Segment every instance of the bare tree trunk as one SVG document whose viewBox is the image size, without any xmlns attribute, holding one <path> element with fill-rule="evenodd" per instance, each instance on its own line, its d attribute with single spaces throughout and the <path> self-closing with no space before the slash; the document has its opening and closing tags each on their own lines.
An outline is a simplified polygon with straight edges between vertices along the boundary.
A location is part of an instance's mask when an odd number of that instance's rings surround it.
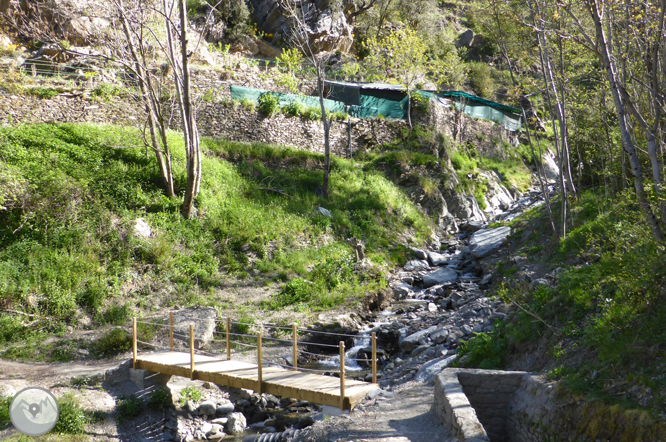
<svg viewBox="0 0 666 442">
<path fill-rule="evenodd" d="M 115 2 L 126 39 L 133 66 L 142 95 L 142 100 L 146 109 L 151 142 L 150 146 L 155 154 L 158 164 L 163 185 L 165 192 L 168 197 L 174 197 L 175 194 L 171 158 L 169 147 L 166 138 L 166 129 L 163 122 L 159 116 L 160 112 L 154 88 L 150 80 L 149 74 L 145 68 L 146 60 L 137 51 L 134 35 L 128 20 L 127 13 L 120 2 Z M 157 136 L 161 137 L 162 144 L 160 147 L 160 140 Z M 142 47 L 143 43 L 140 41 L 138 46 Z"/>
<path fill-rule="evenodd" d="M 317 67 L 317 79 L 320 105 L 322 116 L 322 121 L 324 132 L 324 174 L 322 188 L 323 198 L 328 199 L 329 197 L 329 185 L 330 163 L 330 134 L 331 120 L 327 116 L 324 101 L 324 92 L 325 72 L 323 72 L 324 66 Z"/>
<path fill-rule="evenodd" d="M 663 243 L 664 237 L 658 222 L 647 199 L 643 183 L 643 179 L 638 156 L 627 127 L 625 106 L 621 96 L 620 87 L 617 80 L 617 76 L 614 62 L 610 54 L 605 32 L 603 28 L 603 12 L 598 3 L 599 0 L 587 0 L 588 6 L 595 25 L 599 50 L 609 82 L 617 113 L 620 130 L 624 149 L 628 156 L 630 165 L 634 176 L 634 185 L 639 206 L 644 215 L 649 226 L 656 241 Z"/>
<path fill-rule="evenodd" d="M 0 13 L 4 13 L 8 11 L 11 3 L 11 0 L 0 0 Z"/>
</svg>

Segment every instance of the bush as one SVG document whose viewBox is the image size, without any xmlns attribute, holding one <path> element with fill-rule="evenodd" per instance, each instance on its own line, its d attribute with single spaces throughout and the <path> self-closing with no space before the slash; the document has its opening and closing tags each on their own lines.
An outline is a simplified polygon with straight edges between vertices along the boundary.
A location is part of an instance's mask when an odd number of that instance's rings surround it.
<svg viewBox="0 0 666 442">
<path fill-rule="evenodd" d="M 60 94 L 59 92 L 53 89 L 40 87 L 34 87 L 27 90 L 28 94 L 44 99 L 50 99 Z"/>
<path fill-rule="evenodd" d="M 307 107 L 309 108 L 305 108 L 302 112 L 302 117 L 308 120 L 315 121 L 320 120 L 322 116 L 321 109 L 317 107 Z"/>
<path fill-rule="evenodd" d="M 0 430 L 2 430 L 8 426 L 11 423 L 9 415 L 9 409 L 12 399 L 11 397 L 0 397 Z"/>
<path fill-rule="evenodd" d="M 490 98 L 495 90 L 495 84 L 491 76 L 491 67 L 485 63 L 480 62 L 471 63 L 469 74 L 470 85 L 477 95 L 484 98 Z"/>
<path fill-rule="evenodd" d="M 58 400 L 59 412 L 60 412 L 58 420 L 53 430 L 55 433 L 74 434 L 81 434 L 83 433 L 88 422 L 88 418 L 82 407 L 76 403 L 73 396 L 67 396 Z"/>
<path fill-rule="evenodd" d="M 132 340 L 128 332 L 122 329 L 113 329 L 108 332 L 97 341 L 95 348 L 96 353 L 101 356 L 108 357 L 130 350 L 132 344 Z"/>
<path fill-rule="evenodd" d="M 304 108 L 302 104 L 301 103 L 296 101 L 292 101 L 282 108 L 282 110 L 286 115 L 290 117 L 301 116 L 303 112 Z"/>
<path fill-rule="evenodd" d="M 116 411 L 119 417 L 124 418 L 133 418 L 138 416 L 142 413 L 144 406 L 143 402 L 135 396 L 132 395 L 127 397 L 122 396 L 118 399 L 120 399 L 116 405 Z"/>
<path fill-rule="evenodd" d="M 164 408 L 168 408 L 172 406 L 171 394 L 168 388 L 162 387 L 154 390 L 149 394 L 148 407 L 152 409 L 157 410 Z"/>
<path fill-rule="evenodd" d="M 194 386 L 189 386 L 180 391 L 181 396 L 179 402 L 182 407 L 187 403 L 188 399 L 194 402 L 200 402 L 202 398 L 202 393 L 200 389 Z"/>
<path fill-rule="evenodd" d="M 268 116 L 272 116 L 280 111 L 280 101 L 277 95 L 270 93 L 265 93 L 259 96 L 259 110 Z"/>
<path fill-rule="evenodd" d="M 287 283 L 278 294 L 274 295 L 270 306 L 274 309 L 278 309 L 283 307 L 302 303 L 306 303 L 312 300 L 313 297 L 312 292 L 312 285 L 301 278 L 295 278 Z"/>
<path fill-rule="evenodd" d="M 243 99 L 242 99 L 240 103 L 244 110 L 252 111 L 256 110 L 256 104 L 257 103 L 252 100 L 245 98 Z"/>
<path fill-rule="evenodd" d="M 486 333 L 478 333 L 466 342 L 461 342 L 459 353 L 459 360 L 463 366 L 477 367 L 483 369 L 504 369 L 504 364 L 503 360 L 507 349 L 506 341 L 493 335 Z"/>
<path fill-rule="evenodd" d="M 122 94 L 123 89 L 119 86 L 107 83 L 101 83 L 92 91 L 91 96 L 107 101 L 114 97 L 119 96 Z"/>
</svg>

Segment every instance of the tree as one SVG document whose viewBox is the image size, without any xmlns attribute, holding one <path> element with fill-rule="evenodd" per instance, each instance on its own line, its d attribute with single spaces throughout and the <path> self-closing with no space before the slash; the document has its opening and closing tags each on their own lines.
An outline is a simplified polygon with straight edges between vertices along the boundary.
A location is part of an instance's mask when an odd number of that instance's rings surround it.
<svg viewBox="0 0 666 442">
<path fill-rule="evenodd" d="M 426 53 L 426 45 L 416 32 L 410 29 L 405 29 L 398 31 L 393 31 L 384 38 L 370 38 L 365 45 L 370 55 L 363 60 L 363 64 L 369 76 L 385 81 L 396 80 L 407 90 L 407 114 L 410 132 L 412 128 L 411 113 L 411 94 L 417 84 L 423 82 L 429 67 L 429 63 Z"/>
<path fill-rule="evenodd" d="M 324 198 L 328 199 L 329 195 L 330 153 L 330 129 L 332 121 L 332 116 L 327 115 L 324 99 L 324 89 L 326 78 L 326 65 L 327 57 L 316 54 L 315 49 L 310 45 L 311 38 L 309 37 L 315 33 L 306 22 L 307 11 L 303 2 L 297 2 L 297 0 L 286 0 L 282 4 L 287 16 L 291 21 L 291 39 L 293 44 L 297 46 L 304 55 L 305 59 L 314 69 L 317 80 L 317 90 L 320 102 L 321 120 L 324 132 L 324 174 L 322 186 L 322 193 Z"/>
<path fill-rule="evenodd" d="M 148 9 L 144 1 L 140 1 L 128 9 L 125 3 L 120 0 L 114 0 L 115 14 L 122 30 L 116 29 L 114 42 L 119 43 L 114 47 L 114 51 L 118 57 L 119 62 L 125 66 L 136 80 L 141 92 L 139 97 L 145 108 L 147 116 L 147 125 L 150 135 L 150 143 L 144 138 L 145 143 L 153 150 L 157 160 L 163 187 L 167 196 L 174 197 L 175 193 L 170 148 L 166 134 L 168 126 L 160 101 L 160 81 L 155 72 L 148 68 L 147 39 L 151 36 L 151 32 L 146 26 Z"/>
</svg>

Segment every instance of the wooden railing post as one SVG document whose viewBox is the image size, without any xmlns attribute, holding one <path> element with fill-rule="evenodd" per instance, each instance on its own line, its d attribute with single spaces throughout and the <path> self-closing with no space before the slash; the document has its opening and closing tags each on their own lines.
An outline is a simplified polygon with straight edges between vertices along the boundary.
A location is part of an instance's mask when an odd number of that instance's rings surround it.
<svg viewBox="0 0 666 442">
<path fill-rule="evenodd" d="M 260 331 L 258 334 L 258 341 L 257 339 L 258 345 L 258 389 L 257 393 L 262 394 L 262 339 L 262 334 Z"/>
<path fill-rule="evenodd" d="M 133 317 L 133 340 L 132 338 L 133 345 L 132 343 L 133 349 L 133 369 L 136 369 L 137 355 L 137 326 L 136 317 Z"/>
<path fill-rule="evenodd" d="M 230 335 L 230 331 L 231 327 L 230 323 L 230 319 L 228 316 L 226 319 L 226 346 L 227 360 L 231 360 L 231 354 Z"/>
<path fill-rule="evenodd" d="M 340 409 L 344 412 L 345 394 L 345 346 L 344 341 L 340 341 L 339 345 L 340 351 Z"/>
<path fill-rule="evenodd" d="M 190 328 L 190 349 L 191 365 L 190 369 L 191 379 L 194 379 L 194 370 L 195 366 L 194 355 L 194 327 L 191 323 Z"/>
<path fill-rule="evenodd" d="M 174 350 L 174 345 L 173 326 L 173 312 L 169 312 L 169 331 L 170 347 L 170 351 L 173 352 Z"/>
<path fill-rule="evenodd" d="M 297 357 L 298 353 L 297 346 L 297 325 L 295 322 L 292 326 L 293 334 L 293 370 L 296 371 L 297 369 Z"/>
<path fill-rule="evenodd" d="M 374 331 L 372 334 L 372 381 L 373 383 L 377 383 L 377 353 L 376 338 L 376 334 Z"/>
</svg>

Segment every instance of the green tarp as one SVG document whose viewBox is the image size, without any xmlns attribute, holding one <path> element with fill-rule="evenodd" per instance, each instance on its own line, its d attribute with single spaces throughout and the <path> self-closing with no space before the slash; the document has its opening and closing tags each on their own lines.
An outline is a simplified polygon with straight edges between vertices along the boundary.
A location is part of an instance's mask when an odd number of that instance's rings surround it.
<svg viewBox="0 0 666 442">
<path fill-rule="evenodd" d="M 354 118 L 375 118 L 381 116 L 391 119 L 407 119 L 407 98 L 404 88 L 394 85 L 372 84 L 362 84 L 339 82 L 326 82 L 327 94 L 331 99 L 324 99 L 324 106 L 328 112 L 347 112 Z M 522 120 L 519 109 L 497 103 L 459 91 L 432 92 L 422 91 L 413 91 L 426 99 L 432 99 L 433 95 L 444 98 L 451 99 L 458 110 L 462 108 L 464 113 L 471 117 L 493 121 L 500 124 L 509 131 L 516 131 L 520 129 Z M 281 107 L 293 102 L 298 102 L 308 107 L 320 108 L 319 97 L 279 93 L 231 85 L 231 99 L 238 100 L 248 99 L 258 103 L 260 95 L 270 94 L 279 97 Z"/>
<path fill-rule="evenodd" d="M 286 94 L 255 89 L 231 85 L 230 88 L 232 100 L 240 100 L 247 99 L 258 103 L 260 95 L 267 94 L 276 96 L 279 98 L 281 107 L 293 102 L 298 102 L 307 107 L 313 107 L 320 108 L 319 97 L 297 95 L 293 94 Z M 327 99 L 325 99 L 324 102 L 325 109 L 330 112 L 345 112 L 345 104 L 341 102 Z"/>
</svg>

